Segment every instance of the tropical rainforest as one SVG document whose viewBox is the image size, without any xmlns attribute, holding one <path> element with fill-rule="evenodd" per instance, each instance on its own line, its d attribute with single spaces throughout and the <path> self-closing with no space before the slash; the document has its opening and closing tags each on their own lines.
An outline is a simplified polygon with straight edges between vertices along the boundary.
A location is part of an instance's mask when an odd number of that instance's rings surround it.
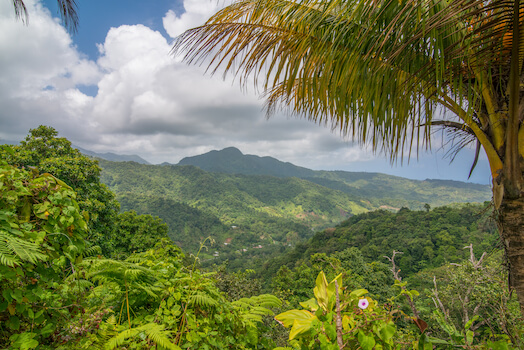
<svg viewBox="0 0 524 350">
<path fill-rule="evenodd" d="M 155 166 L 95 159 L 82 154 L 50 127 L 33 128 L 18 146 L 3 145 L 0 149 L 0 349 L 430 349 L 523 349 L 524 323 L 516 297 L 508 287 L 507 273 L 490 201 L 465 199 L 466 194 L 482 198 L 482 186 L 455 183 L 417 182 L 391 178 L 391 194 L 368 185 L 382 174 L 308 173 L 303 178 L 295 176 L 219 172 L 197 164 Z M 407 194 L 425 190 L 424 196 Z M 436 186 L 435 196 L 427 189 Z"/>
</svg>

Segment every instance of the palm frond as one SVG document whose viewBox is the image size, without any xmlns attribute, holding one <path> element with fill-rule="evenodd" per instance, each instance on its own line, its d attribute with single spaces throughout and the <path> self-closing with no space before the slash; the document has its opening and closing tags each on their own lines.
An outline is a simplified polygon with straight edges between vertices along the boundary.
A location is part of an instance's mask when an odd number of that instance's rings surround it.
<svg viewBox="0 0 524 350">
<path fill-rule="evenodd" d="M 60 14 L 65 27 L 71 32 L 74 33 L 76 32 L 78 28 L 79 20 L 77 12 L 77 5 L 75 0 L 57 0 L 59 11 Z"/>
<path fill-rule="evenodd" d="M 15 14 L 17 18 L 22 19 L 23 23 L 27 23 L 28 19 L 28 16 L 27 9 L 23 1 L 24 0 L 13 0 L 13 5 L 15 10 Z"/>
<path fill-rule="evenodd" d="M 321 124 L 330 123 L 332 128 L 390 154 L 393 158 L 411 145 L 413 136 L 420 137 L 425 143 L 430 134 L 426 131 L 420 134 L 412 134 L 413 129 L 423 124 L 426 118 L 430 118 L 435 107 L 424 80 L 415 80 L 416 83 L 406 84 L 407 80 L 428 63 L 427 48 L 429 39 L 409 47 L 408 60 L 401 66 L 385 59 L 378 50 L 387 43 L 393 49 L 399 46 L 393 42 L 402 37 L 402 33 L 391 32 L 391 36 L 384 36 L 392 19 L 398 17 L 391 8 L 400 6 L 398 1 L 385 1 L 383 8 L 364 5 L 364 2 L 335 0 L 321 3 L 311 1 L 297 2 L 277 0 L 250 0 L 238 2 L 219 12 L 204 25 L 187 32 L 176 40 L 173 53 L 185 52 L 185 60 L 189 63 L 206 62 L 213 73 L 222 68 L 225 74 L 232 73 L 244 82 L 252 78 L 257 86 L 259 79 L 263 79 L 262 86 L 268 98 L 267 110 L 269 114 L 286 105 L 293 114 L 304 117 Z M 410 11 L 401 18 L 406 27 L 415 21 Z"/>
<path fill-rule="evenodd" d="M 413 148 L 429 147 L 431 122 L 439 106 L 451 112 L 457 120 L 469 127 L 485 149 L 496 159 L 495 152 L 503 141 L 501 126 L 497 124 L 499 108 L 493 104 L 505 94 L 509 86 L 504 77 L 508 76 L 511 51 L 507 34 L 513 33 L 515 17 L 511 1 L 454 0 L 450 1 L 418 0 L 409 1 L 381 0 L 371 3 L 357 0 L 296 1 L 278 0 L 240 0 L 223 9 L 209 19 L 205 25 L 189 30 L 175 40 L 173 54 L 182 54 L 187 63 L 207 65 L 212 75 L 219 71 L 236 76 L 243 86 L 250 80 L 264 91 L 268 116 L 279 110 L 322 124 L 371 146 L 374 151 L 384 152 L 393 160 L 410 154 Z M 520 45 L 520 70 L 524 65 L 524 45 Z M 524 20 L 524 4 L 522 4 L 519 18 Z"/>
<path fill-rule="evenodd" d="M 73 33 L 77 32 L 79 20 L 77 10 L 77 5 L 75 0 L 57 0 L 58 11 L 62 19 L 62 21 L 67 30 Z M 13 4 L 15 12 L 16 17 L 22 19 L 23 23 L 28 23 L 29 18 L 27 9 L 23 0 L 13 0 Z"/>
</svg>

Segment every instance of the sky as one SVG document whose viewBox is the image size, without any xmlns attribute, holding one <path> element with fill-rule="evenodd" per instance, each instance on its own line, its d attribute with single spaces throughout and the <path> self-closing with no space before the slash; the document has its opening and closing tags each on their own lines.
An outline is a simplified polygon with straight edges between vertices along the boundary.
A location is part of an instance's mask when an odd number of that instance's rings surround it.
<svg viewBox="0 0 524 350">
<path fill-rule="evenodd" d="M 173 39 L 186 30 L 201 24 L 222 6 L 218 0 L 77 0 L 80 22 L 77 34 L 70 34 L 61 26 L 55 0 L 24 0 L 29 12 L 28 24 L 16 19 L 11 1 L 1 0 L 0 6 L 0 143 L 18 141 L 24 138 L 30 129 L 43 125 L 51 126 L 77 146 L 99 153 L 136 154 L 153 164 L 167 162 L 175 164 L 185 157 L 234 146 L 246 154 L 268 156 L 315 170 L 334 170 L 380 172 L 415 179 L 447 179 L 487 184 L 491 182 L 489 167 L 483 154 L 476 169 L 468 181 L 468 175 L 473 159 L 473 150 L 463 150 L 452 164 L 437 133 L 431 152 L 421 151 L 416 157 L 393 164 L 383 155 L 372 152 L 325 126 L 277 113 L 268 119 L 265 114 L 263 101 L 255 92 L 242 90 L 237 81 L 207 74 L 204 66 L 190 66 L 170 54 Z"/>
</svg>

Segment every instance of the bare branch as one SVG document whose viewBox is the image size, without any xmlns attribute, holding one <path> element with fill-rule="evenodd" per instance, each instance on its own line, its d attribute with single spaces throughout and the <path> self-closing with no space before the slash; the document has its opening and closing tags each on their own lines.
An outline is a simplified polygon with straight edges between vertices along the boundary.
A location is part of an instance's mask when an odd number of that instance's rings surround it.
<svg viewBox="0 0 524 350">
<path fill-rule="evenodd" d="M 396 265 L 394 259 L 397 254 L 403 254 L 403 252 L 396 251 L 394 250 L 391 258 L 387 256 L 383 256 L 387 259 L 392 263 L 392 267 L 390 270 L 393 274 L 395 279 L 399 281 L 403 280 L 402 279 L 399 275 L 400 269 L 397 270 Z"/>
</svg>

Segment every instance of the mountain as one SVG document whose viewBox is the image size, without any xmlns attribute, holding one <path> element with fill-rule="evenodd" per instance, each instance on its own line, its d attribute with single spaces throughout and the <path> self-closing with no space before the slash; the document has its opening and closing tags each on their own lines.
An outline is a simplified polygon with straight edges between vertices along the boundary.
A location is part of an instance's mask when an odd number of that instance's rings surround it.
<svg viewBox="0 0 524 350">
<path fill-rule="evenodd" d="M 245 155 L 238 149 L 234 147 L 230 147 L 219 151 L 214 150 L 204 154 L 190 157 L 183 158 L 177 165 L 193 165 L 210 172 L 251 175 L 267 175 L 279 177 L 292 177 L 305 178 L 314 176 L 314 171 L 303 167 L 296 166 L 288 162 L 283 162 L 271 157 L 261 157 L 254 155 Z"/>
<path fill-rule="evenodd" d="M 222 257 L 236 257 L 240 254 L 270 255 L 311 237 L 315 231 L 335 225 L 349 216 L 375 209 L 369 202 L 360 198 L 294 177 L 282 178 L 272 176 L 211 173 L 194 166 L 145 165 L 132 162 L 115 162 L 100 159 L 99 163 L 102 168 L 101 181 L 114 191 L 123 210 L 134 210 L 138 213 L 155 215 L 165 220 L 170 226 L 169 236 L 187 252 L 196 254 L 201 243 L 209 236 L 215 243 L 213 250 Z"/>
<path fill-rule="evenodd" d="M 353 196 L 363 198 L 376 207 L 383 206 L 399 209 L 404 206 L 414 209 L 422 209 L 425 203 L 435 206 L 440 206 L 455 202 L 482 202 L 491 200 L 491 186 L 457 181 L 429 179 L 423 180 L 413 180 L 395 176 L 378 173 L 336 171 L 317 171 L 297 166 L 287 162 L 283 162 L 271 157 L 261 157 L 254 155 L 244 155 L 238 148 L 230 147 L 219 151 L 211 151 L 201 155 L 183 158 L 178 165 L 192 165 L 209 172 L 233 174 L 254 175 L 268 175 L 280 177 L 297 177 L 331 189 L 341 191 Z"/>
<path fill-rule="evenodd" d="M 105 153 L 99 153 L 81 148 L 77 146 L 73 146 L 77 149 L 83 154 L 89 156 L 111 161 L 120 162 L 132 161 L 141 164 L 151 164 L 145 160 L 137 155 L 122 155 L 109 152 Z"/>
<path fill-rule="evenodd" d="M 236 148 L 228 148 L 221 151 L 213 151 L 201 156 L 186 158 L 177 165 L 149 165 L 132 162 L 118 162 L 99 160 L 102 168 L 101 181 L 114 191 L 124 210 L 135 210 L 140 214 L 158 215 L 170 225 L 170 237 L 187 252 L 196 254 L 200 246 L 208 237 L 215 242 L 211 252 L 201 252 L 204 261 L 218 262 L 228 259 L 230 268 L 246 268 L 246 261 L 255 266 L 312 237 L 316 231 L 335 226 L 350 217 L 379 209 L 398 211 L 405 207 L 411 210 L 418 210 L 461 202 L 482 202 L 490 200 L 491 192 L 489 186 L 452 181 L 432 180 L 418 181 L 377 173 L 333 171 L 315 171 L 279 161 L 275 158 L 244 155 Z"/>
</svg>

